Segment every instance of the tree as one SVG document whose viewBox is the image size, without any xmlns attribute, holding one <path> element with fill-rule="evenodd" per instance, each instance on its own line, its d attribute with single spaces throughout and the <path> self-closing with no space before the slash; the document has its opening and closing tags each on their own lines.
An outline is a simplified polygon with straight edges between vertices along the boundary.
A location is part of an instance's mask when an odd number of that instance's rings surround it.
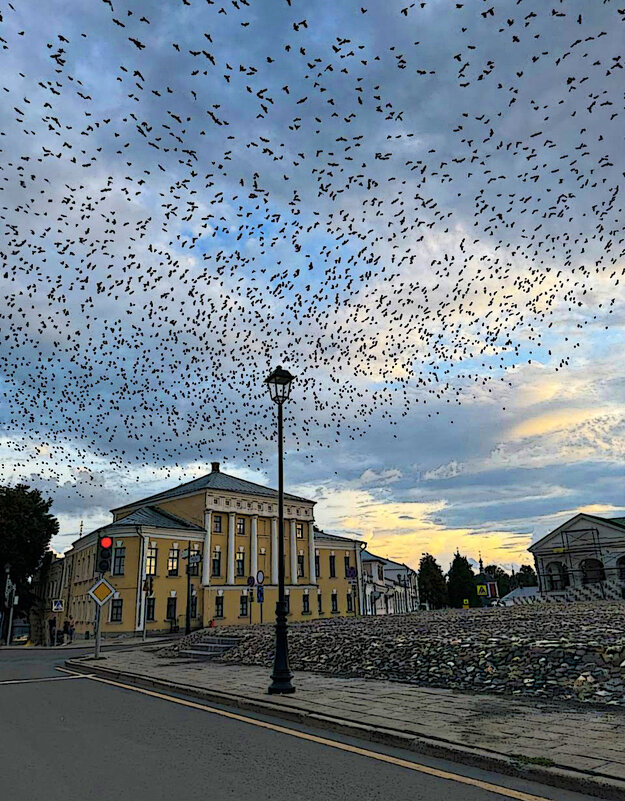
<svg viewBox="0 0 625 801">
<path fill-rule="evenodd" d="M 492 576 L 497 583 L 499 596 L 502 597 L 510 592 L 511 586 L 511 577 L 500 567 L 496 565 L 489 565 L 484 568 L 484 572 Z"/>
<path fill-rule="evenodd" d="M 522 565 L 516 575 L 517 585 L 519 587 L 529 587 L 538 586 L 538 582 L 536 573 L 531 565 Z"/>
<path fill-rule="evenodd" d="M 19 484 L 14 487 L 0 487 L 0 582 L 4 590 L 5 583 L 5 566 L 10 564 L 10 575 L 13 582 L 22 587 L 27 579 L 32 576 L 39 566 L 53 536 L 58 533 L 59 525 L 55 517 L 49 513 L 53 500 L 43 498 L 39 490 L 30 488 L 26 485 Z"/>
<path fill-rule="evenodd" d="M 442 569 L 432 555 L 428 554 L 424 554 L 420 562 L 418 576 L 419 593 L 421 602 L 426 602 L 430 608 L 438 609 L 444 607 L 447 603 L 447 590 L 446 581 Z"/>
<path fill-rule="evenodd" d="M 460 555 L 457 551 L 450 567 L 447 578 L 448 580 L 448 595 L 451 606 L 461 608 L 465 599 L 468 599 L 470 607 L 475 607 L 479 605 L 478 602 L 474 573 L 466 557 Z"/>
</svg>

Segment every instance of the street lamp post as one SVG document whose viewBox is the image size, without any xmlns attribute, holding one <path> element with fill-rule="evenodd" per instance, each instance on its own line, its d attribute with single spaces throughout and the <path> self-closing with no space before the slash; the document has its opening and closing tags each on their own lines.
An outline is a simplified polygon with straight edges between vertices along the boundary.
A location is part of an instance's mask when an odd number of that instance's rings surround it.
<svg viewBox="0 0 625 801">
<path fill-rule="evenodd" d="M 292 682 L 293 675 L 289 666 L 285 592 L 284 525 L 284 517 L 283 502 L 284 498 L 283 471 L 283 404 L 289 397 L 290 385 L 294 378 L 290 373 L 278 366 L 265 381 L 268 386 L 271 398 L 278 406 L 278 599 L 276 604 L 275 653 L 273 671 L 271 675 L 272 682 L 268 689 L 269 694 L 290 694 L 296 692 Z"/>
</svg>

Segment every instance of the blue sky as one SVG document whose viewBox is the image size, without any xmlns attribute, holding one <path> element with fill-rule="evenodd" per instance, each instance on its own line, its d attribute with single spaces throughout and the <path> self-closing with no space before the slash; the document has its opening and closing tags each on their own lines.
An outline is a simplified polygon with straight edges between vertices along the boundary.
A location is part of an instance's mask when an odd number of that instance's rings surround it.
<svg viewBox="0 0 625 801">
<path fill-rule="evenodd" d="M 288 487 L 318 500 L 317 521 L 329 530 L 364 537 L 373 549 L 416 565 L 423 551 L 435 553 L 446 566 L 455 549 L 509 566 L 527 561 L 526 546 L 580 508 L 615 516 L 623 510 L 624 372 L 618 357 L 623 329 L 622 136 L 622 18 L 615 3 L 560 2 L 557 15 L 542 5 L 501 1 L 492 12 L 478 3 L 368 4 L 257 2 L 223 4 L 122 2 L 85 5 L 56 0 L 45 5 L 26 2 L 2 14 L 4 108 L 0 136 L 0 219 L 2 235 L 0 377 L 0 457 L 3 481 L 25 480 L 51 494 L 62 528 L 54 547 L 66 548 L 79 530 L 109 521 L 109 508 L 206 472 L 210 463 L 262 483 L 275 483 L 274 415 L 261 380 L 280 361 L 298 376 L 287 420 Z"/>
</svg>

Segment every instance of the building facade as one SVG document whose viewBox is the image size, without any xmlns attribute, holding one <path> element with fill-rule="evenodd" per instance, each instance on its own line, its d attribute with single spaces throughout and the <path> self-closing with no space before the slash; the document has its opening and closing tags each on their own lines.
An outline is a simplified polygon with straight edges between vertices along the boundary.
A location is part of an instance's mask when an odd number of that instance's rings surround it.
<svg viewBox="0 0 625 801">
<path fill-rule="evenodd" d="M 115 595 L 104 607 L 101 625 L 104 636 L 146 632 L 184 631 L 188 603 L 192 629 L 214 625 L 259 623 L 274 620 L 278 577 L 278 498 L 275 490 L 222 473 L 218 463 L 213 463 L 211 473 L 175 488 L 112 510 L 114 522 L 77 540 L 65 555 L 61 592 L 66 611 L 74 617 L 77 636 L 91 636 L 94 627 L 95 605 L 88 593 L 96 578 L 95 563 L 98 538 L 105 533 L 113 539 L 112 573 L 104 575 L 115 589 Z M 314 530 L 314 501 L 285 493 L 284 514 L 285 590 L 290 621 L 359 614 L 362 606 L 360 583 L 347 576 L 353 566 L 360 575 L 359 553 L 364 543 Z M 191 566 L 190 592 L 186 570 L 188 554 L 199 556 L 201 561 Z M 262 572 L 264 600 L 260 604 L 256 581 Z"/>
<path fill-rule="evenodd" d="M 376 555 L 364 549 L 361 554 L 363 594 L 363 615 L 386 615 L 410 613 L 419 610 L 418 575 L 416 571 L 403 564 Z"/>
<path fill-rule="evenodd" d="M 535 561 L 535 569 L 538 577 L 540 597 L 544 599 L 569 601 L 625 598 L 625 518 L 606 518 L 580 513 L 529 547 Z"/>
</svg>

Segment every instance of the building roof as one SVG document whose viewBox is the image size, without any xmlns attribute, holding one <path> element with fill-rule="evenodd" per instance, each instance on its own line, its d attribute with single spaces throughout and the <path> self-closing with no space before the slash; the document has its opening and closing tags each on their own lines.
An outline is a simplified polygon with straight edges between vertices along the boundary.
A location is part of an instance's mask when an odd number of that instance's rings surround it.
<svg viewBox="0 0 625 801">
<path fill-rule="evenodd" d="M 315 526 L 314 527 L 314 535 L 315 539 L 322 539 L 331 541 L 335 541 L 339 543 L 347 542 L 348 543 L 362 543 L 363 541 L 359 539 L 353 538 L 332 534 L 327 533 Z"/>
<path fill-rule="evenodd" d="M 528 546 L 527 550 L 533 553 L 534 549 L 561 529 L 570 524 L 579 517 L 583 517 L 598 521 L 621 529 L 625 529 L 625 517 L 613 517 L 615 518 L 602 517 L 584 512 L 579 512 L 571 518 L 563 523 L 552 531 L 546 534 L 535 542 Z"/>
<path fill-rule="evenodd" d="M 374 561 L 379 562 L 385 564 L 387 560 L 383 558 L 373 554 L 367 550 L 363 550 L 361 556 L 362 561 L 367 561 L 365 562 Z"/>
<path fill-rule="evenodd" d="M 538 587 L 534 586 L 528 587 L 519 587 L 514 589 L 507 594 L 500 598 L 500 601 L 512 600 L 516 598 L 528 597 L 532 597 L 538 594 Z"/>
<path fill-rule="evenodd" d="M 146 506 L 136 509 L 127 516 L 102 528 L 116 528 L 122 526 L 146 526 L 159 528 L 178 529 L 189 531 L 203 532 L 203 529 L 199 526 L 170 513 L 152 506 Z"/>
<path fill-rule="evenodd" d="M 254 483 L 222 472 L 217 468 L 210 473 L 176 487 L 136 501 L 125 504 L 112 510 L 114 512 L 133 506 L 161 501 L 206 490 L 219 491 L 225 491 L 266 497 L 277 499 L 278 495 L 277 490 Z M 285 493 L 285 500 L 315 503 L 314 501 Z"/>
</svg>

